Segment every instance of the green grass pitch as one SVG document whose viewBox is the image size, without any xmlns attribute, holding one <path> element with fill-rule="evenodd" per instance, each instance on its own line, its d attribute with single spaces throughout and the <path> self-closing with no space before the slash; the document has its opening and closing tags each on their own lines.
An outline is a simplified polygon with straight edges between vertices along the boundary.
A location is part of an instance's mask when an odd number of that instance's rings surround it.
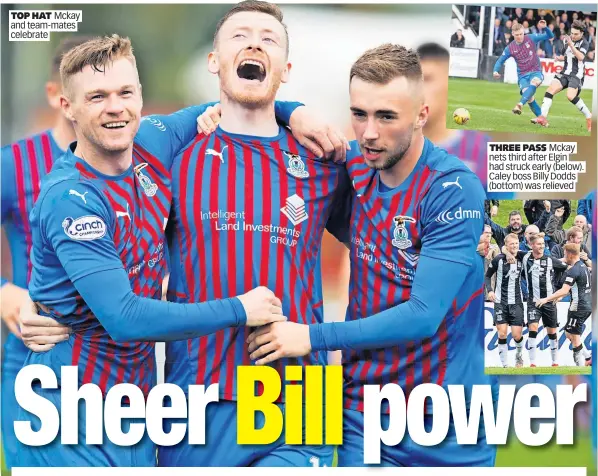
<svg viewBox="0 0 598 476">
<path fill-rule="evenodd" d="M 523 109 L 523 113 L 519 116 L 512 113 L 511 109 L 516 105 L 520 98 L 518 85 L 476 79 L 456 78 L 449 78 L 449 87 L 448 106 L 446 122 L 448 128 L 455 129 L 461 128 L 475 130 L 547 134 L 556 135 L 576 135 L 590 136 L 587 130 L 585 117 L 568 100 L 564 91 L 554 96 L 553 103 L 548 117 L 549 127 L 547 128 L 530 123 L 530 119 L 535 117 L 527 105 Z M 455 123 L 452 116 L 455 109 L 463 107 L 469 110 L 471 118 L 467 124 L 460 126 Z M 588 107 L 592 106 L 592 89 L 583 89 L 580 96 Z M 540 106 L 547 87 L 541 86 L 536 93 L 536 100 Z"/>
<path fill-rule="evenodd" d="M 537 367 L 533 368 L 529 367 L 524 367 L 520 368 L 510 367 L 505 368 L 501 367 L 486 367 L 485 373 L 495 375 L 591 375 L 591 367 L 560 366 L 558 367 Z"/>
</svg>

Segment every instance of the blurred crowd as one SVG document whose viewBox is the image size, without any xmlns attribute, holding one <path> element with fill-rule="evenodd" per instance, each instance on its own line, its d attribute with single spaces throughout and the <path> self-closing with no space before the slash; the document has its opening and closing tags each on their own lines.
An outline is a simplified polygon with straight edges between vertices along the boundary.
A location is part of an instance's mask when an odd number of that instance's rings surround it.
<svg viewBox="0 0 598 476">
<path fill-rule="evenodd" d="M 538 27 L 538 23 L 542 20 L 546 21 L 547 27 L 554 32 L 554 38 L 539 43 L 537 52 L 539 57 L 562 60 L 566 47 L 563 37 L 570 34 L 571 24 L 576 20 L 581 21 L 585 27 L 584 37 L 589 42 L 589 48 L 585 62 L 593 62 L 595 57 L 596 33 L 596 14 L 576 11 L 563 11 L 547 9 L 529 9 L 497 7 L 495 20 L 492 31 L 494 46 L 494 55 L 499 56 L 508 44 L 513 40 L 511 31 L 514 24 L 518 23 L 523 25 L 525 34 L 542 33 L 542 29 Z"/>
</svg>

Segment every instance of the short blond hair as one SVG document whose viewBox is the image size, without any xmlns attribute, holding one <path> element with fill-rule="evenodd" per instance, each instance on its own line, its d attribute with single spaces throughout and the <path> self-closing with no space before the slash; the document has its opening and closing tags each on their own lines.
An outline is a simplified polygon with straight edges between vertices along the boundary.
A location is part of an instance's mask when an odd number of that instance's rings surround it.
<svg viewBox="0 0 598 476">
<path fill-rule="evenodd" d="M 67 92 L 72 77 L 82 71 L 86 66 L 90 66 L 96 71 L 103 72 L 106 65 L 113 62 L 118 59 L 125 58 L 131 61 L 133 65 L 137 65 L 130 39 L 127 37 L 122 37 L 116 34 L 110 36 L 96 37 L 85 42 L 69 50 L 62 58 L 60 65 L 60 74 L 63 91 Z"/>
<path fill-rule="evenodd" d="M 524 26 L 520 23 L 517 22 L 512 24 L 511 30 L 513 33 L 520 30 L 524 30 Z"/>
<path fill-rule="evenodd" d="M 507 235 L 506 236 L 504 241 L 506 242 L 508 240 L 514 240 L 518 242 L 519 242 L 519 236 L 514 233 L 510 233 Z"/>
<path fill-rule="evenodd" d="M 412 49 L 408 49 L 400 45 L 396 45 L 388 43 L 366 51 L 353 65 L 350 72 L 350 81 L 356 77 L 366 82 L 384 85 L 398 77 L 405 77 L 410 80 L 423 81 L 423 76 L 419 57 L 416 51 Z"/>
</svg>

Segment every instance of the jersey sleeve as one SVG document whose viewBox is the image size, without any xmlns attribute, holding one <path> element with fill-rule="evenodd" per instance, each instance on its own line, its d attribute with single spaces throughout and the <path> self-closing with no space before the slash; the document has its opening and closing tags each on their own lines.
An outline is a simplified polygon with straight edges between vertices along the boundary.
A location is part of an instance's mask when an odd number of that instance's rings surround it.
<svg viewBox="0 0 598 476">
<path fill-rule="evenodd" d="M 570 286 L 574 286 L 573 285 L 579 276 L 580 272 L 579 274 L 580 268 L 578 267 L 574 266 L 564 272 L 562 283 Z"/>
<path fill-rule="evenodd" d="M 197 135 L 197 119 L 207 108 L 216 104 L 215 102 L 211 102 L 196 106 L 187 107 L 169 115 L 154 115 L 146 116 L 142 118 L 139 130 L 134 140 L 140 144 L 159 159 L 166 168 L 169 170 L 176 155 L 183 150 L 186 145 Z"/>
<path fill-rule="evenodd" d="M 420 207 L 421 230 L 420 234 L 422 243 L 421 255 L 470 265 L 478 255 L 476 251 L 484 226 L 484 202 L 485 196 L 479 180 L 473 173 L 460 170 L 456 170 L 442 175 L 433 182 L 428 192 L 422 200 Z"/>
<path fill-rule="evenodd" d="M 305 105 L 299 102 L 279 101 L 275 101 L 275 115 L 278 121 L 288 125 L 290 124 L 290 119 L 293 113 L 298 107 Z"/>
<path fill-rule="evenodd" d="M 13 207 L 18 201 L 16 186 L 16 179 L 14 159 L 11 146 L 6 146 L 1 149 L 1 171 L 0 176 L 1 182 L 0 187 L 1 224 L 4 225 L 9 219 L 12 213 Z M 0 287 L 9 282 L 3 275 L 0 279 Z"/>
<path fill-rule="evenodd" d="M 491 278 L 497 271 L 500 258 L 500 254 L 491 261 L 486 272 L 486 276 L 487 278 Z"/>
<path fill-rule="evenodd" d="M 348 173 L 343 166 L 339 173 L 339 181 L 336 189 L 331 212 L 325 228 L 340 242 L 346 244 L 350 243 L 350 222 L 352 207 L 353 193 L 350 180 Z"/>
<path fill-rule="evenodd" d="M 584 57 L 581 61 L 585 60 L 587 53 L 589 49 L 589 45 L 588 41 L 584 39 L 581 43 L 580 47 L 577 50 L 584 54 Z"/>
<path fill-rule="evenodd" d="M 502 54 L 501 55 L 496 62 L 494 67 L 493 72 L 499 72 L 500 69 L 507 59 L 511 57 L 510 49 L 507 47 L 505 47 Z"/>
<path fill-rule="evenodd" d="M 554 33 L 548 28 L 542 29 L 542 33 L 531 34 L 529 35 L 532 40 L 536 44 L 540 42 L 545 40 L 549 40 L 554 37 Z"/>
<path fill-rule="evenodd" d="M 568 267 L 569 266 L 558 259 L 554 258 L 555 257 L 550 257 L 550 260 L 551 258 L 553 264 L 553 268 L 558 271 L 563 271 L 567 269 Z"/>
<path fill-rule="evenodd" d="M 111 213 L 103 195 L 97 188 L 89 183 L 73 180 L 67 180 L 52 185 L 34 209 L 33 216 L 38 215 L 40 233 L 45 245 L 55 253 L 69 278 L 72 282 L 95 272 L 124 267 L 118 254 L 114 242 L 114 212 Z"/>
</svg>

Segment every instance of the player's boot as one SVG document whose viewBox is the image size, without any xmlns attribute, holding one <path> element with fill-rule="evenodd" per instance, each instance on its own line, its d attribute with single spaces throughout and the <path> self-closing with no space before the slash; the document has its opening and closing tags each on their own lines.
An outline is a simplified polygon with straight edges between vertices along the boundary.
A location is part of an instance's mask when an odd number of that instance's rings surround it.
<svg viewBox="0 0 598 476">
<path fill-rule="evenodd" d="M 585 359 L 585 366 L 592 366 L 592 357 L 590 357 Z"/>
<path fill-rule="evenodd" d="M 530 364 L 530 368 L 536 368 L 536 364 Z"/>
<path fill-rule="evenodd" d="M 586 118 L 586 123 L 588 132 L 591 132 L 592 123 L 592 119 L 590 118 Z"/>
<path fill-rule="evenodd" d="M 559 367 L 559 364 L 558 363 L 554 363 L 553 362 L 552 367 Z"/>
<path fill-rule="evenodd" d="M 516 364 L 516 368 L 520 368 L 523 367 L 523 359 L 521 353 L 517 352 L 515 360 Z"/>
<path fill-rule="evenodd" d="M 543 116 L 541 115 L 537 117 L 530 120 L 530 122 L 536 124 L 540 125 L 544 127 L 548 127 L 549 125 L 546 118 Z"/>
<path fill-rule="evenodd" d="M 574 352 L 573 355 L 574 361 L 577 366 L 583 366 L 584 364 L 582 361 L 582 359 L 581 352 Z"/>
<path fill-rule="evenodd" d="M 513 113 L 517 115 L 521 115 L 522 113 L 522 105 L 518 103 L 512 110 Z"/>
</svg>

